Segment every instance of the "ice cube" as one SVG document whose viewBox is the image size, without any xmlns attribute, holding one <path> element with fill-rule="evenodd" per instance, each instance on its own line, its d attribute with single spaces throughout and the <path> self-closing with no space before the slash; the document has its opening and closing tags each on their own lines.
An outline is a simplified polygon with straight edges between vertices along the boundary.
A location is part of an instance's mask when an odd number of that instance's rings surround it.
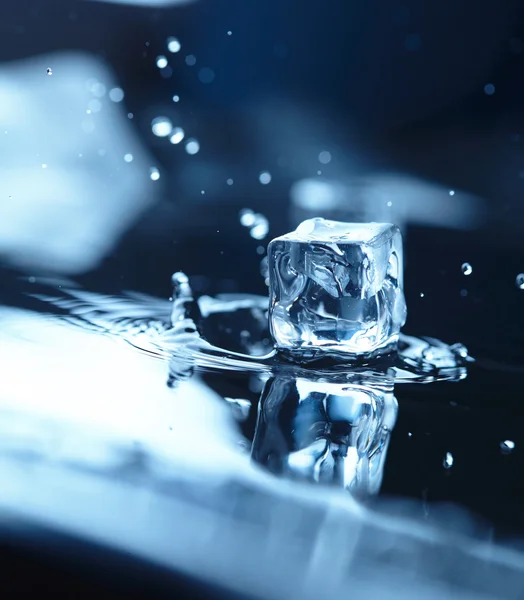
<svg viewBox="0 0 524 600">
<path fill-rule="evenodd" d="M 406 308 L 403 291 L 402 237 L 397 226 L 383 223 L 344 223 L 316 218 L 305 221 L 294 231 L 273 240 L 268 246 L 270 291 L 270 330 L 277 348 L 291 352 L 306 359 L 317 358 L 326 354 L 342 354 L 347 357 L 373 356 L 393 350 L 396 346 L 400 329 L 406 321 Z"/>
</svg>

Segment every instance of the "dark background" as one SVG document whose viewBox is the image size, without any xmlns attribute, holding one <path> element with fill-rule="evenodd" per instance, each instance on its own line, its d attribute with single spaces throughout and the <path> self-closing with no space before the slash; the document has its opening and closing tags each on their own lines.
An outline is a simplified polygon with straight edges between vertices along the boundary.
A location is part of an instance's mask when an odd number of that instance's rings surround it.
<svg viewBox="0 0 524 600">
<path fill-rule="evenodd" d="M 77 49 L 96 54 L 109 64 L 125 92 L 125 110 L 135 114 L 131 123 L 163 169 L 164 196 L 127 234 L 99 268 L 76 278 L 91 290 L 116 292 L 131 288 L 168 298 L 170 274 L 178 269 L 197 277 L 199 292 L 237 291 L 267 293 L 259 271 L 259 245 L 239 223 L 238 210 L 248 207 L 269 217 L 271 238 L 291 229 L 289 190 L 298 179 L 319 176 L 346 181 L 383 172 L 406 175 L 448 189 L 482 198 L 486 207 L 481 224 L 473 228 L 435 227 L 409 222 L 405 231 L 407 333 L 463 342 L 478 361 L 465 381 L 424 386 L 398 386 L 399 418 L 389 450 L 382 494 L 388 497 L 411 497 L 421 518 L 430 518 L 432 501 L 458 502 L 486 520 L 488 534 L 508 538 L 524 534 L 524 433 L 524 291 L 517 288 L 515 278 L 524 268 L 524 7 L 518 0 L 367 2 L 297 0 L 248 2 L 236 0 L 204 0 L 185 6 L 157 9 L 92 2 L 20 0 L 0 8 L 0 59 L 6 62 L 51 51 Z M 193 132 L 200 143 L 201 151 L 193 157 L 151 134 L 150 122 L 161 113 Z M 171 35 L 182 42 L 182 52 L 170 57 L 171 74 L 161 73 L 154 63 Z M 201 84 L 197 72 L 204 66 L 215 70 L 214 82 Z M 513 453 L 502 454 L 499 444 L 508 438 L 516 443 Z M 328 149 L 334 158 L 325 166 L 317 161 L 318 152 Z M 270 185 L 260 185 L 258 173 L 268 170 L 272 176 Z M 451 470 L 442 467 L 446 451 L 456 459 Z M 197 56 L 197 65 L 189 68 L 183 60 L 188 53 Z M 474 272 L 466 278 L 460 269 L 467 260 Z M 494 85 L 494 94 L 485 93 L 487 84 Z M 178 105 L 171 101 L 173 94 L 181 95 Z"/>
</svg>

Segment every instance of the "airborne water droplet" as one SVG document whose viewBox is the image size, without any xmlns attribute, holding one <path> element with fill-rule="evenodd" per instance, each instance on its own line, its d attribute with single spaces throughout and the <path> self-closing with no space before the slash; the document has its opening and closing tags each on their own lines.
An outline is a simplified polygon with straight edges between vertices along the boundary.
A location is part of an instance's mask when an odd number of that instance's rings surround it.
<svg viewBox="0 0 524 600">
<path fill-rule="evenodd" d="M 506 440 L 500 443 L 500 448 L 503 454 L 509 454 L 515 447 L 515 443 L 511 440 Z"/>
<path fill-rule="evenodd" d="M 174 37 L 170 37 L 167 41 L 167 45 L 168 49 L 171 53 L 175 53 L 179 52 L 181 48 L 181 44 L 178 39 Z"/>
<path fill-rule="evenodd" d="M 471 264 L 467 262 L 466 262 L 464 263 L 463 263 L 461 268 L 464 275 L 469 276 L 472 272 L 473 270 Z"/>
<path fill-rule="evenodd" d="M 444 460 L 443 463 L 444 468 L 449 469 L 453 466 L 454 460 L 454 459 L 453 455 L 449 452 L 447 452 Z"/>
<path fill-rule="evenodd" d="M 167 67 L 168 65 L 168 61 L 166 57 L 162 55 L 161 55 L 156 58 L 156 65 L 159 69 L 163 69 Z"/>
<path fill-rule="evenodd" d="M 516 280 L 516 284 L 519 289 L 524 289 L 524 273 L 521 273 L 517 275 Z"/>
<path fill-rule="evenodd" d="M 185 133 L 183 129 L 179 127 L 175 127 L 171 132 L 170 141 L 173 144 L 177 144 L 181 142 L 184 139 Z"/>
<path fill-rule="evenodd" d="M 270 183 L 272 178 L 270 173 L 268 172 L 261 172 L 259 176 L 259 180 L 261 184 L 266 185 Z"/>
<path fill-rule="evenodd" d="M 52 74 L 52 70 L 51 68 L 47 68 L 47 75 L 51 76 Z"/>
<path fill-rule="evenodd" d="M 166 117 L 160 116 L 153 119 L 151 123 L 152 133 L 158 137 L 165 137 L 169 136 L 173 128 L 171 121 Z"/>
<path fill-rule="evenodd" d="M 185 148 L 187 153 L 191 155 L 194 155 L 198 153 L 200 149 L 200 146 L 198 141 L 194 139 L 189 139 L 186 144 Z"/>
<path fill-rule="evenodd" d="M 154 181 L 156 181 L 160 178 L 160 174 L 158 169 L 155 167 L 151 167 L 150 170 L 150 179 Z"/>
</svg>

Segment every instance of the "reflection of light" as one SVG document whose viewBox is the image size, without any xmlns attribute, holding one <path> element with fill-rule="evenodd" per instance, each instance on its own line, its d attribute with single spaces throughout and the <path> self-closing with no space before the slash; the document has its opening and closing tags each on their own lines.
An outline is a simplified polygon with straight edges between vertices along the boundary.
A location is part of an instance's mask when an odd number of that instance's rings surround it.
<svg viewBox="0 0 524 600">
<path fill-rule="evenodd" d="M 151 127 L 153 134 L 159 137 L 165 137 L 169 136 L 171 132 L 173 127 L 171 122 L 168 118 L 163 116 L 160 116 L 153 119 L 151 123 Z"/>
<path fill-rule="evenodd" d="M 180 51 L 181 47 L 181 45 L 178 39 L 174 37 L 170 37 L 167 41 L 167 45 L 168 49 L 171 53 L 176 53 Z"/>
<path fill-rule="evenodd" d="M 175 127 L 171 132 L 170 141 L 173 144 L 177 144 L 181 142 L 184 138 L 185 133 L 183 129 L 179 127 Z"/>
<path fill-rule="evenodd" d="M 199 152 L 200 146 L 198 141 L 194 139 L 191 139 L 187 141 L 185 148 L 187 153 L 191 155 L 195 155 Z"/>
<path fill-rule="evenodd" d="M 156 64 L 158 68 L 163 69 L 167 67 L 168 65 L 168 61 L 166 57 L 162 55 L 159 55 L 156 60 Z"/>
<path fill-rule="evenodd" d="M 112 101 L 117 103 L 122 101 L 124 98 L 124 93 L 122 89 L 118 87 L 114 87 L 116 88 L 112 88 L 109 92 L 109 96 Z"/>
</svg>

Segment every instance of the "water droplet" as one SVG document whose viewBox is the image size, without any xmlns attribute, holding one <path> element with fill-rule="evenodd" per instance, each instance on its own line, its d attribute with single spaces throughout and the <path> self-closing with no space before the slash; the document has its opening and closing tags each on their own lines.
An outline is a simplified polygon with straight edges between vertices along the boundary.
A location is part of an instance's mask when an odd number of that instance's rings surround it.
<svg viewBox="0 0 524 600">
<path fill-rule="evenodd" d="M 183 129 L 179 127 L 175 127 L 171 132 L 170 141 L 173 144 L 177 144 L 181 142 L 184 139 L 185 133 Z"/>
<path fill-rule="evenodd" d="M 212 82 L 215 78 L 215 74 L 213 70 L 211 68 L 205 67 L 199 70 L 198 77 L 201 83 L 207 84 Z"/>
<path fill-rule="evenodd" d="M 133 119 L 134 115 L 132 112 L 129 112 L 127 116 L 129 119 Z"/>
<path fill-rule="evenodd" d="M 200 148 L 199 142 L 195 139 L 189 139 L 186 143 L 185 149 L 188 154 L 193 155 L 197 154 L 199 152 Z"/>
<path fill-rule="evenodd" d="M 323 164 L 328 164 L 331 160 L 331 153 L 328 151 L 321 151 L 318 157 L 319 162 Z"/>
<path fill-rule="evenodd" d="M 47 164 L 43 163 L 45 164 L 40 165 L 42 166 L 42 169 L 46 169 L 47 168 Z"/>
<path fill-rule="evenodd" d="M 168 62 L 167 58 L 163 55 L 161 55 L 156 58 L 156 65 L 159 69 L 163 69 L 167 67 L 168 66 Z"/>
<path fill-rule="evenodd" d="M 233 35 L 232 34 L 232 31 L 228 31 L 227 34 L 229 36 Z"/>
<path fill-rule="evenodd" d="M 105 85 L 99 82 L 95 82 L 91 87 L 90 90 L 93 95 L 100 98 L 104 96 L 106 92 L 106 88 Z"/>
<path fill-rule="evenodd" d="M 447 452 L 444 460 L 443 463 L 444 468 L 449 469 L 453 466 L 454 460 L 454 459 L 453 455 L 449 452 Z"/>
<path fill-rule="evenodd" d="M 181 45 L 178 39 L 174 37 L 171 37 L 167 39 L 167 46 L 168 50 L 172 53 L 176 53 L 180 51 L 181 47 Z"/>
<path fill-rule="evenodd" d="M 88 104 L 88 110 L 93 113 L 99 112 L 101 110 L 102 106 L 100 100 L 96 99 L 92 99 Z"/>
<path fill-rule="evenodd" d="M 201 194 L 204 195 L 205 194 L 205 190 L 201 190 Z"/>
<path fill-rule="evenodd" d="M 412 433 L 410 432 L 408 432 L 408 437 L 412 437 Z"/>
<path fill-rule="evenodd" d="M 473 271 L 472 267 L 470 263 L 465 262 L 465 263 L 462 264 L 461 269 L 463 274 L 467 276 L 469 276 L 472 272 Z"/>
<path fill-rule="evenodd" d="M 516 284 L 519 289 L 524 289 L 524 273 L 521 273 L 517 275 L 516 280 Z"/>
<path fill-rule="evenodd" d="M 175 103 L 178 102 L 179 102 L 180 98 L 178 95 L 174 95 L 172 99 L 174 103 L 175 101 Z"/>
<path fill-rule="evenodd" d="M 490 96 L 494 94 L 495 92 L 495 87 L 493 84 L 489 83 L 484 86 L 484 92 L 485 94 Z"/>
<path fill-rule="evenodd" d="M 169 136 L 171 132 L 173 127 L 171 122 L 168 118 L 163 116 L 160 116 L 153 119 L 151 123 L 151 127 L 153 134 L 159 137 L 165 137 Z"/>
<path fill-rule="evenodd" d="M 515 447 L 515 443 L 511 440 L 506 440 L 500 443 L 500 448 L 502 452 L 502 453 L 507 454 L 511 453 L 514 449 Z"/>
<path fill-rule="evenodd" d="M 124 99 L 124 92 L 121 88 L 117 87 L 113 88 L 109 91 L 109 96 L 110 100 L 117 103 L 120 102 Z"/>
<path fill-rule="evenodd" d="M 387 204 L 388 207 L 391 207 L 393 203 L 391 202 L 393 201 L 388 201 Z"/>
<path fill-rule="evenodd" d="M 259 180 L 261 184 L 266 185 L 270 183 L 272 178 L 270 173 L 268 172 L 261 172 L 259 176 Z"/>
<path fill-rule="evenodd" d="M 229 178 L 228 178 L 226 182 L 228 186 L 229 184 L 230 186 L 233 185 L 234 181 L 233 179 Z"/>
<path fill-rule="evenodd" d="M 186 55 L 185 61 L 186 65 L 190 66 L 194 66 L 196 63 L 196 57 L 193 55 L 188 55 L 187 57 Z"/>
<path fill-rule="evenodd" d="M 129 153 L 127 154 L 125 154 L 124 157 L 125 162 L 129 163 L 133 161 L 133 155 Z"/>
<path fill-rule="evenodd" d="M 9 196 L 10 201 L 12 198 L 12 196 Z"/>
<path fill-rule="evenodd" d="M 256 250 L 257 254 L 262 255 L 265 253 L 265 250 L 264 246 L 257 246 Z"/>
<path fill-rule="evenodd" d="M 151 167 L 150 170 L 150 179 L 154 181 L 155 181 L 159 180 L 160 176 L 159 170 L 155 167 Z"/>
<path fill-rule="evenodd" d="M 51 68 L 47 68 L 46 73 L 47 71 L 47 75 L 51 76 L 53 73 Z"/>
<path fill-rule="evenodd" d="M 36 278 L 34 276 L 30 276 L 28 279 L 29 283 L 34 283 L 36 282 Z"/>
<path fill-rule="evenodd" d="M 422 291 L 420 294 L 421 299 L 422 297 L 423 299 L 425 295 Z"/>
<path fill-rule="evenodd" d="M 261 240 L 265 238 L 269 231 L 269 222 L 265 216 L 255 212 L 250 209 L 242 209 L 240 212 L 240 224 L 250 229 L 250 234 L 254 239 Z"/>
<path fill-rule="evenodd" d="M 454 190 L 450 190 L 449 193 L 450 196 L 454 196 L 455 195 L 455 191 Z"/>
</svg>

